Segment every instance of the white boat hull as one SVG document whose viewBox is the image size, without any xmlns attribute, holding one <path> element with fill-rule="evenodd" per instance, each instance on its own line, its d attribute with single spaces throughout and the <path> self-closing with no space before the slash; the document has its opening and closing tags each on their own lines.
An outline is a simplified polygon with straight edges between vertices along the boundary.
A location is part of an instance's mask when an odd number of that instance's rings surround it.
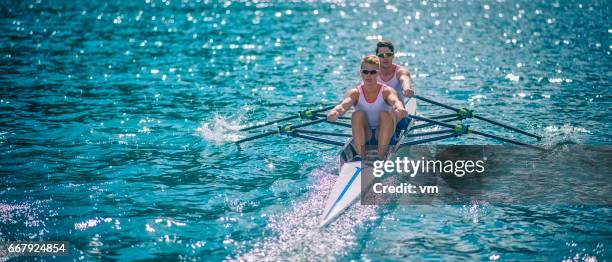
<svg viewBox="0 0 612 262">
<path fill-rule="evenodd" d="M 363 166 L 361 161 L 351 161 L 356 153 L 356 151 L 353 147 L 351 138 L 343 148 L 339 155 L 340 161 L 339 176 L 327 198 L 326 205 L 320 220 L 320 227 L 323 227 L 335 220 L 342 212 L 353 204 L 361 196 L 362 170 Z M 405 106 L 409 114 L 416 114 L 416 100 L 411 98 Z M 388 153 L 392 153 L 396 151 L 403 135 L 402 133 L 398 142 Z M 414 123 L 412 120 L 406 131 L 410 130 Z"/>
<path fill-rule="evenodd" d="M 320 224 L 321 227 L 328 224 L 334 220 L 347 208 L 355 201 L 359 198 L 361 191 L 361 176 L 362 172 L 361 161 L 354 161 L 352 162 L 347 162 L 342 165 L 340 170 L 340 174 L 333 188 L 328 197 L 326 205 Z"/>
</svg>

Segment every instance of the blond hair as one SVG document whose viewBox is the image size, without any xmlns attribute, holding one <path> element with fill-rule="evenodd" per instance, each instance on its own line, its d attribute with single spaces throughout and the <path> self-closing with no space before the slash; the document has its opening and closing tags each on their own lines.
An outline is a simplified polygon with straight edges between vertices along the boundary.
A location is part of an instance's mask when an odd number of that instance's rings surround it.
<svg viewBox="0 0 612 262">
<path fill-rule="evenodd" d="M 363 57 L 361 61 L 361 65 L 362 67 L 365 63 L 366 64 L 374 65 L 378 67 L 380 66 L 380 61 L 378 57 L 374 55 L 369 55 L 364 57 Z"/>
</svg>

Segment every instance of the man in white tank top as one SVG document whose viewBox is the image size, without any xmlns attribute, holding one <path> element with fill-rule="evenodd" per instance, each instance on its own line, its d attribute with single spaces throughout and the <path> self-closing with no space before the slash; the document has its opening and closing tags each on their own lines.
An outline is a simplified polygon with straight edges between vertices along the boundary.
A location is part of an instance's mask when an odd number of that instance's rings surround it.
<svg viewBox="0 0 612 262">
<path fill-rule="evenodd" d="M 377 75 L 378 82 L 385 84 L 395 89 L 399 97 L 403 102 L 405 97 L 410 97 L 414 96 L 414 92 L 412 88 L 410 74 L 407 68 L 401 66 L 393 63 L 393 59 L 395 54 L 394 45 L 389 41 L 378 41 L 376 49 L 376 54 L 380 61 L 380 66 L 381 72 Z"/>
<path fill-rule="evenodd" d="M 355 106 L 355 111 L 352 115 L 351 121 L 352 127 L 352 136 L 359 155 L 364 157 L 366 144 L 378 144 L 378 153 L 379 157 L 383 157 L 389 145 L 397 124 L 399 120 L 405 117 L 406 113 L 403 102 L 398 97 L 396 92 L 391 88 L 383 84 L 377 83 L 377 78 L 380 68 L 380 63 L 378 57 L 372 55 L 362 58 L 360 73 L 363 81 L 355 88 L 348 91 L 343 101 L 339 104 L 327 114 L 327 120 L 333 122 L 349 110 L 353 106 Z"/>
<path fill-rule="evenodd" d="M 376 54 L 380 61 L 380 72 L 377 78 L 378 82 L 391 87 L 398 93 L 398 96 L 401 101 L 405 101 L 405 98 L 414 96 L 414 92 L 411 83 L 411 78 L 408 69 L 399 65 L 393 63 L 393 59 L 395 54 L 395 51 L 393 43 L 385 40 L 386 41 L 378 41 L 376 48 Z M 404 118 L 399 121 L 397 128 L 400 130 L 406 128 L 411 120 L 407 118 Z"/>
</svg>

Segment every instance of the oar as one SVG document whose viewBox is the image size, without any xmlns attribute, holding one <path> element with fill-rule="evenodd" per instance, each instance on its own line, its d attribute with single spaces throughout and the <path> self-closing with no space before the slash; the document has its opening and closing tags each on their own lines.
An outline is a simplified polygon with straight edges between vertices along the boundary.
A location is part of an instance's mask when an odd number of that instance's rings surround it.
<svg viewBox="0 0 612 262">
<path fill-rule="evenodd" d="M 321 118 L 316 120 L 300 124 L 294 126 L 290 125 L 283 126 L 283 127 L 279 126 L 276 130 L 267 132 L 257 135 L 250 137 L 249 137 L 236 141 L 235 144 L 239 144 L 245 142 L 260 138 L 276 134 L 281 134 L 290 132 L 295 129 L 307 126 L 312 125 L 323 122 L 327 121 L 326 120 L 325 118 Z"/>
<path fill-rule="evenodd" d="M 345 143 L 340 142 L 328 139 L 317 137 L 305 135 L 302 134 L 294 131 L 293 131 L 288 134 L 292 136 L 292 137 L 296 137 L 311 140 L 317 142 L 340 146 L 343 146 Z"/>
<path fill-rule="evenodd" d="M 418 120 L 423 121 L 450 128 L 454 130 L 457 136 L 459 135 L 471 133 L 499 140 L 505 142 L 513 144 L 520 145 L 532 148 L 542 150 L 546 150 L 540 147 L 528 144 L 518 141 L 498 136 L 470 129 L 469 126 L 460 124 L 454 125 L 443 122 L 422 117 L 414 115 L 407 114 L 407 118 L 408 117 Z"/>
<path fill-rule="evenodd" d="M 414 145 L 422 144 L 435 141 L 442 140 L 450 138 L 456 137 L 456 134 L 445 134 L 447 135 L 438 136 L 424 139 L 411 141 L 403 143 L 400 145 L 400 149 L 402 147 Z"/>
<path fill-rule="evenodd" d="M 323 135 L 332 136 L 345 137 L 352 137 L 352 134 L 339 133 L 335 132 L 318 131 L 314 130 L 295 129 L 294 128 L 293 133 L 302 133 L 306 134 Z"/>
<path fill-rule="evenodd" d="M 421 96 L 415 95 L 416 98 L 423 101 L 436 105 L 455 111 L 460 114 L 464 117 L 467 118 L 471 117 L 482 120 L 489 123 L 506 128 L 507 129 L 529 136 L 533 137 L 539 140 L 543 137 L 524 131 L 519 129 L 490 119 L 474 114 L 473 111 L 464 108 L 460 109 L 438 102 L 432 100 Z"/>
<path fill-rule="evenodd" d="M 275 124 L 280 122 L 287 121 L 299 118 L 305 118 L 309 119 L 313 117 L 316 113 L 329 110 L 335 107 L 337 105 L 333 105 L 321 109 L 300 111 L 297 115 L 287 117 L 275 120 L 265 123 L 248 127 L 240 129 L 239 131 L 246 131 L 258 128 Z"/>
</svg>

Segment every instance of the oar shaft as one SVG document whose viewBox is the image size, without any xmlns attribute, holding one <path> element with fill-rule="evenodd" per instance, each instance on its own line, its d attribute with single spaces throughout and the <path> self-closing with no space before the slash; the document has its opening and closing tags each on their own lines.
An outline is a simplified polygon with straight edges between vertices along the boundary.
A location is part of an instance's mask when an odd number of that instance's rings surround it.
<svg viewBox="0 0 612 262">
<path fill-rule="evenodd" d="M 412 137 L 427 136 L 443 134 L 454 133 L 454 131 L 452 130 L 448 130 L 440 130 L 427 132 L 419 133 L 415 133 L 404 135 L 407 137 Z"/>
<path fill-rule="evenodd" d="M 422 124 L 413 126 L 411 129 L 414 130 L 418 129 L 425 128 L 436 125 L 431 123 L 425 123 L 427 124 Z"/>
<path fill-rule="evenodd" d="M 339 121 L 333 122 L 329 122 L 329 121 L 326 123 L 330 123 L 330 124 L 344 127 L 351 128 L 352 126 L 351 124 L 340 122 Z"/>
<path fill-rule="evenodd" d="M 339 133 L 322 131 L 311 130 L 295 129 L 294 132 L 297 133 L 311 134 L 320 135 L 336 136 L 341 137 L 352 137 L 352 135 L 350 134 Z"/>
<path fill-rule="evenodd" d="M 287 117 L 261 124 L 248 127 L 240 129 L 240 131 L 246 131 L 262 127 L 271 125 L 282 122 L 291 120 L 296 119 L 301 117 L 301 113 L 296 115 Z M 309 111 L 313 114 L 329 110 L 335 107 L 335 105 L 333 105 L 327 107 L 315 110 Z"/>
<path fill-rule="evenodd" d="M 304 135 L 296 132 L 292 132 L 290 135 L 294 137 L 296 137 L 310 140 L 323 143 L 340 146 L 343 146 L 344 144 L 344 143 L 328 139 Z"/>
<path fill-rule="evenodd" d="M 240 129 L 240 131 L 246 131 L 250 130 L 255 129 L 266 126 L 281 122 L 290 120 L 300 117 L 298 116 L 290 116 L 288 117 L 282 118 L 280 119 L 265 123 L 248 127 Z"/>
<path fill-rule="evenodd" d="M 514 144 L 519 145 L 521 145 L 541 150 L 546 150 L 542 148 L 537 146 L 536 146 L 517 141 L 511 139 L 505 138 L 498 136 L 481 132 L 477 131 L 470 130 L 471 133 L 499 140 L 505 142 Z M 455 129 L 455 126 L 447 123 L 426 118 L 414 115 L 408 115 L 408 117 L 422 121 L 423 121 L 450 128 Z"/>
<path fill-rule="evenodd" d="M 502 123 L 486 118 L 476 115 L 473 117 L 476 118 L 492 124 L 497 125 L 516 132 L 535 138 L 539 140 L 543 137 L 533 134 L 532 134 L 516 128 Z"/>
<path fill-rule="evenodd" d="M 327 121 L 326 119 L 322 118 L 320 119 L 319 119 L 312 121 L 296 125 L 292 125 L 291 128 L 291 129 L 295 129 L 307 126 L 312 125 L 323 122 Z"/>
<path fill-rule="evenodd" d="M 544 148 L 537 146 L 529 144 L 514 140 L 498 136 L 481 132 L 472 130 L 471 133 L 479 135 L 486 137 L 496 139 L 505 142 L 518 145 L 529 147 L 535 149 L 541 150 L 545 150 Z"/>
<path fill-rule="evenodd" d="M 408 114 L 407 116 L 409 117 L 417 120 L 426 122 L 441 126 L 448 127 L 454 129 L 455 126 L 447 123 L 436 120 L 430 119 L 423 117 L 415 115 Z"/>
<path fill-rule="evenodd" d="M 279 132 L 277 131 L 271 131 L 260 134 L 250 137 L 249 137 L 236 141 L 235 144 L 239 144 L 245 142 L 260 138 L 271 135 L 276 134 Z"/>
<path fill-rule="evenodd" d="M 249 137 L 236 141 L 235 144 L 238 144 L 256 139 L 271 135 L 277 134 L 281 133 L 278 131 L 281 129 L 267 132 L 257 135 L 250 137 Z M 284 132 L 288 132 L 294 129 L 295 129 L 307 126 L 312 125 L 326 121 L 326 119 L 318 119 L 316 120 L 300 124 L 293 126 L 289 126 L 288 130 L 284 131 Z"/>
<path fill-rule="evenodd" d="M 341 116 L 337 118 L 339 119 L 343 119 L 347 120 L 351 119 L 351 117 L 345 116 Z M 320 113 L 316 114 L 317 116 L 318 117 L 322 117 L 326 118 L 327 117 L 326 114 Z"/>
<path fill-rule="evenodd" d="M 448 134 L 446 135 L 445 135 L 434 137 L 418 140 L 411 141 L 407 142 L 401 144 L 400 147 L 415 145 L 422 144 L 435 141 L 442 140 L 455 137 L 457 136 L 454 134 Z"/>
<path fill-rule="evenodd" d="M 472 116 L 472 117 L 492 124 L 497 125 L 516 132 L 535 138 L 539 140 L 543 137 L 524 131 L 519 129 L 500 122 L 489 119 L 481 116 L 475 115 Z M 432 100 L 421 96 L 415 95 L 416 98 L 434 105 L 440 106 L 444 108 L 458 112 L 462 109 L 454 107 L 438 102 Z"/>
<path fill-rule="evenodd" d="M 453 117 L 457 117 L 457 114 L 455 113 L 451 114 L 441 115 L 430 117 L 432 119 L 443 119 Z"/>
</svg>

